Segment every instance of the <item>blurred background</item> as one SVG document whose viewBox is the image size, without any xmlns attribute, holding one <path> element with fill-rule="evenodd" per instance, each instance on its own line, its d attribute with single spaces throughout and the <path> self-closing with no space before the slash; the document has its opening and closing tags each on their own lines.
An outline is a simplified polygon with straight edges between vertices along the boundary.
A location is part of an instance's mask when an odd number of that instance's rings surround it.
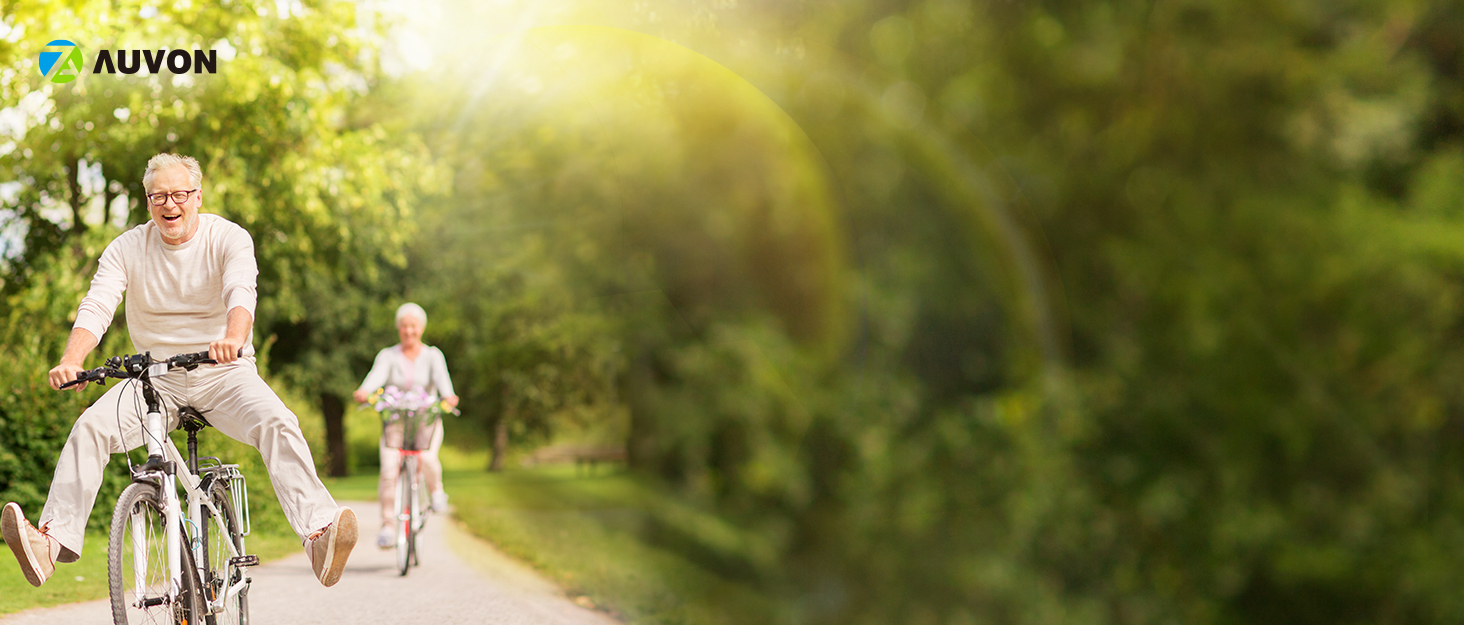
<svg viewBox="0 0 1464 625">
<path fill-rule="evenodd" d="M 103 246 L 122 230 L 145 221 L 140 174 L 155 152 L 195 155 L 204 169 L 204 206 L 252 233 L 260 266 L 255 342 L 272 383 L 301 416 L 323 474 L 374 486 L 377 421 L 349 401 L 377 351 L 397 342 L 392 313 L 408 300 L 429 311 L 425 341 L 445 351 L 464 410 L 449 426 L 449 492 L 468 526 L 602 609 L 633 623 L 1217 623 L 1455 623 L 1464 621 L 1464 353 L 1464 3 L 1323 1 L 699 0 L 147 2 L 11 1 L 0 7 L 0 473 L 0 498 L 38 510 L 69 425 L 96 393 L 58 394 L 45 387 Z M 217 74 L 92 74 L 54 85 L 36 62 L 51 39 L 75 41 L 91 67 L 100 49 L 215 49 Z M 92 360 L 132 349 L 120 314 Z M 115 462 L 100 501 L 114 497 L 126 478 Z"/>
</svg>

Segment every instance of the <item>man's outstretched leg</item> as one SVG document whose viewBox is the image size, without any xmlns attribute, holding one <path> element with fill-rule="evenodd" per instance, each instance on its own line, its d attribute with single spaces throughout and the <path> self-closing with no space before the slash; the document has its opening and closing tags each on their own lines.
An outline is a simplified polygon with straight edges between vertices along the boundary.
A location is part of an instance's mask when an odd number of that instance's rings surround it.
<svg viewBox="0 0 1464 625">
<path fill-rule="evenodd" d="M 329 587 L 338 581 L 358 537 L 357 518 L 352 510 L 339 506 L 316 474 L 313 459 L 296 417 L 258 375 L 253 360 L 245 358 L 226 366 L 199 369 L 188 376 L 194 407 L 209 409 L 209 421 L 221 433 L 255 447 L 260 453 L 285 516 L 300 537 L 321 583 Z"/>
<path fill-rule="evenodd" d="M 38 530 L 26 520 L 19 505 L 11 501 L 0 512 L 0 534 L 17 558 L 25 578 L 34 586 L 39 587 L 53 575 L 56 563 L 61 556 L 63 549 L 59 543 L 47 533 L 44 526 Z"/>
</svg>

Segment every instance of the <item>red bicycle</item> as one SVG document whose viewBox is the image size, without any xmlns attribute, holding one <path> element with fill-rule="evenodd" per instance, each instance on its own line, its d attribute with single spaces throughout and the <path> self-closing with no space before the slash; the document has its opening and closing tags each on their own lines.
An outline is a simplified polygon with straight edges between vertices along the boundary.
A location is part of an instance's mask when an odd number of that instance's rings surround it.
<svg viewBox="0 0 1464 625">
<path fill-rule="evenodd" d="M 416 538 L 425 525 L 426 509 L 423 494 L 427 491 L 419 468 L 420 456 L 429 446 L 442 415 L 446 413 L 456 414 L 456 410 L 441 402 L 436 396 L 421 392 L 402 393 L 394 387 L 387 387 L 374 393 L 368 403 L 376 408 L 381 414 L 383 425 L 383 445 L 399 451 L 400 457 L 394 505 L 396 563 L 400 575 L 406 576 L 411 567 L 420 565 L 416 547 Z"/>
</svg>

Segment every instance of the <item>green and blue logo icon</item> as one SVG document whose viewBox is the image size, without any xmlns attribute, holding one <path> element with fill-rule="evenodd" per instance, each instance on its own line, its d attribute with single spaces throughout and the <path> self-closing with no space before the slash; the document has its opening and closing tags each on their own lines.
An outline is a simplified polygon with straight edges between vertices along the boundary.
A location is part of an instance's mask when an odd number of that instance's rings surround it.
<svg viewBox="0 0 1464 625">
<path fill-rule="evenodd" d="M 57 39 L 46 44 L 46 49 L 39 53 L 39 69 L 43 75 L 49 78 L 51 82 L 61 84 L 73 81 L 80 76 L 84 68 L 84 60 L 81 52 L 77 45 L 71 41 Z"/>
</svg>

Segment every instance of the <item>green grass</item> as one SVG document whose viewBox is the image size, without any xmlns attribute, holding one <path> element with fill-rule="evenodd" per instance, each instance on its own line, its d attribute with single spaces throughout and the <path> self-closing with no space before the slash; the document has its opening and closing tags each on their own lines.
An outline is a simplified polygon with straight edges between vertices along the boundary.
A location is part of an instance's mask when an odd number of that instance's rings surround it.
<svg viewBox="0 0 1464 625">
<path fill-rule="evenodd" d="M 715 516 L 689 507 L 626 472 L 603 469 L 593 476 L 578 475 L 572 466 L 488 474 L 477 468 L 463 471 L 449 470 L 445 478 L 458 517 L 470 531 L 494 543 L 501 551 L 526 563 L 574 596 L 583 596 L 607 612 L 631 623 L 701 625 L 789 621 L 789 612 L 758 589 L 770 578 L 771 550 Z"/>
<path fill-rule="evenodd" d="M 0 614 L 7 614 L 35 607 L 42 607 L 102 598 L 107 597 L 106 535 L 88 535 L 81 559 L 75 563 L 60 565 L 52 579 L 40 588 L 34 588 L 25 580 L 8 547 L 0 551 Z"/>
<path fill-rule="evenodd" d="M 355 475 L 344 478 L 322 478 L 329 491 L 337 501 L 375 501 L 378 495 L 377 490 L 378 474 L 374 472 L 369 474 Z"/>
</svg>

